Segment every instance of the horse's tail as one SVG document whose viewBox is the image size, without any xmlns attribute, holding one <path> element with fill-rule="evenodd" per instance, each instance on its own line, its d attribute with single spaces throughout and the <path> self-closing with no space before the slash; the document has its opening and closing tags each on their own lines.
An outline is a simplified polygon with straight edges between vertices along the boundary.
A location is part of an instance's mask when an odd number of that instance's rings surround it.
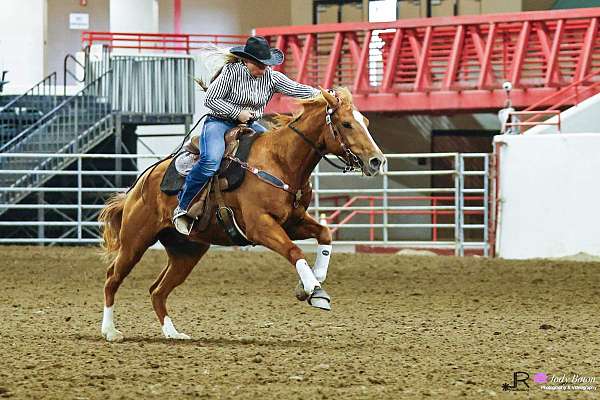
<svg viewBox="0 0 600 400">
<path fill-rule="evenodd" d="M 100 213 L 98 219 L 103 226 L 102 233 L 103 238 L 102 249 L 106 258 L 109 259 L 121 248 L 120 238 L 120 234 L 124 205 L 126 197 L 126 193 L 117 193 L 110 197 L 105 206 Z"/>
</svg>

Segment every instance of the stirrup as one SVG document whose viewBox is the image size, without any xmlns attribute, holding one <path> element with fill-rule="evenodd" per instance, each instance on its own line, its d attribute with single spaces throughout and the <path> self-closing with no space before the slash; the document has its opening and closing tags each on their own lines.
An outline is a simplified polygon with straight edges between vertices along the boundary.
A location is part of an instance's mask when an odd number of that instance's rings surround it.
<svg viewBox="0 0 600 400">
<path fill-rule="evenodd" d="M 184 235 L 189 236 L 193 228 L 194 220 L 187 215 L 186 211 L 178 207 L 174 210 L 174 214 L 172 220 L 172 221 L 176 230 L 180 233 Z"/>
</svg>

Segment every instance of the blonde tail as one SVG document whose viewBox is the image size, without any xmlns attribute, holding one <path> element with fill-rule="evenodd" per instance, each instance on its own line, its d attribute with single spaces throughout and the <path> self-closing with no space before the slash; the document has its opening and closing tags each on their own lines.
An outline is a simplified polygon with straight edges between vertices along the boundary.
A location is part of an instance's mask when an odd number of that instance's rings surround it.
<svg viewBox="0 0 600 400">
<path fill-rule="evenodd" d="M 110 198 L 100 213 L 98 219 L 103 226 L 102 233 L 103 238 L 102 249 L 106 258 L 111 259 L 114 254 L 119 251 L 121 246 L 120 239 L 120 232 L 122 220 L 124 205 L 126 197 L 126 193 L 117 193 Z"/>
</svg>

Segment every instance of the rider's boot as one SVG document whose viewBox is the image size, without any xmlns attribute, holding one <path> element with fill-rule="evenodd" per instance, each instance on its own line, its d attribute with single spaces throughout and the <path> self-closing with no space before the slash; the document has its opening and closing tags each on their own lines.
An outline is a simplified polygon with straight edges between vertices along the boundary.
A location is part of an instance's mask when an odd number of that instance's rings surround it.
<svg viewBox="0 0 600 400">
<path fill-rule="evenodd" d="M 174 211 L 172 219 L 173 224 L 178 232 L 184 235 L 189 236 L 193 227 L 194 219 L 187 215 L 187 212 L 178 206 L 177 206 Z"/>
</svg>

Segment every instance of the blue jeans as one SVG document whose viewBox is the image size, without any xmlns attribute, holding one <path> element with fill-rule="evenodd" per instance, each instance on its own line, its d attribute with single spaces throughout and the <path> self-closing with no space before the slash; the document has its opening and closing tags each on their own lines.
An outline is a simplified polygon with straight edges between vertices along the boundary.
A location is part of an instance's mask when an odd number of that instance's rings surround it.
<svg viewBox="0 0 600 400">
<path fill-rule="evenodd" d="M 187 211 L 191 202 L 196 195 L 218 170 L 225 150 L 224 134 L 230 129 L 237 126 L 238 122 L 219 119 L 212 116 L 207 116 L 201 133 L 199 139 L 200 157 L 187 176 L 182 191 L 178 194 L 179 206 L 180 208 Z M 267 131 L 261 124 L 254 122 L 249 126 L 254 130 L 259 133 Z"/>
</svg>

